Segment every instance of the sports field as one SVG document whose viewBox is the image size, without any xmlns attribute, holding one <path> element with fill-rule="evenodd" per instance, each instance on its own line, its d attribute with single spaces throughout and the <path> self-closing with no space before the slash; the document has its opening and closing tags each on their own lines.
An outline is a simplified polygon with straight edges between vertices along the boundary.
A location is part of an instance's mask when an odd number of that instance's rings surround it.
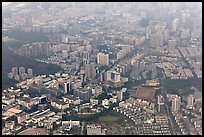
<svg viewBox="0 0 204 137">
<path fill-rule="evenodd" d="M 117 116 L 105 115 L 107 116 L 103 116 L 99 117 L 99 121 L 103 121 L 110 122 L 117 121 L 119 118 Z"/>
</svg>

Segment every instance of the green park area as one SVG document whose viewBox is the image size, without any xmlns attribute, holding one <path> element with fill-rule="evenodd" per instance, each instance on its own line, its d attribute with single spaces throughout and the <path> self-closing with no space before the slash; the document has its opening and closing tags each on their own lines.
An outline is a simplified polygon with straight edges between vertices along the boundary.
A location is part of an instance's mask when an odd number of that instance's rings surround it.
<svg viewBox="0 0 204 137">
<path fill-rule="evenodd" d="M 116 116 L 107 115 L 105 116 L 101 116 L 97 119 L 101 122 L 110 122 L 117 121 L 119 118 Z"/>
</svg>

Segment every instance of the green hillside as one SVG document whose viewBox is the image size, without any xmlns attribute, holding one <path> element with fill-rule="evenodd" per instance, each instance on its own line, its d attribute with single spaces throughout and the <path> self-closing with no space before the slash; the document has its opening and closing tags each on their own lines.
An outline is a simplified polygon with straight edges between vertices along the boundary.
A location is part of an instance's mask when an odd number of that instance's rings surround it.
<svg viewBox="0 0 204 137">
<path fill-rule="evenodd" d="M 26 69 L 31 68 L 33 69 L 33 74 L 39 75 L 40 74 L 53 74 L 57 72 L 62 70 L 62 68 L 60 66 L 52 64 L 48 64 L 40 62 L 38 62 L 35 60 L 31 58 L 20 56 L 15 54 L 9 50 L 8 50 L 7 46 L 3 45 L 2 48 L 2 85 L 3 89 L 9 86 L 14 85 L 12 84 L 16 82 L 13 80 L 11 80 L 7 78 L 7 74 L 10 72 L 12 67 L 20 67 L 22 66 L 26 68 Z"/>
</svg>

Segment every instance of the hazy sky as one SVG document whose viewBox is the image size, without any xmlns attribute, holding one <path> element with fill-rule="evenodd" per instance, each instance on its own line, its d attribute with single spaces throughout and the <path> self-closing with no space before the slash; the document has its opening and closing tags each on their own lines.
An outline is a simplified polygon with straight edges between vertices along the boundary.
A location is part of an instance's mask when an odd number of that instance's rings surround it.
<svg viewBox="0 0 204 137">
<path fill-rule="evenodd" d="M 2 6 L 5 6 L 13 2 L 2 2 Z"/>
</svg>

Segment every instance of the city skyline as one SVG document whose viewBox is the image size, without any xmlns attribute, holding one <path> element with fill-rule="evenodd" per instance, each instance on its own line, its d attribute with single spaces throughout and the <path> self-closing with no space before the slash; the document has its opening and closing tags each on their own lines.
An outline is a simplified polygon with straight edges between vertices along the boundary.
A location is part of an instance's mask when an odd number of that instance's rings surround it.
<svg viewBox="0 0 204 137">
<path fill-rule="evenodd" d="M 202 2 L 91 2 L 2 2 L 2 102 L 2 135 L 9 135 L 202 135 Z"/>
</svg>

